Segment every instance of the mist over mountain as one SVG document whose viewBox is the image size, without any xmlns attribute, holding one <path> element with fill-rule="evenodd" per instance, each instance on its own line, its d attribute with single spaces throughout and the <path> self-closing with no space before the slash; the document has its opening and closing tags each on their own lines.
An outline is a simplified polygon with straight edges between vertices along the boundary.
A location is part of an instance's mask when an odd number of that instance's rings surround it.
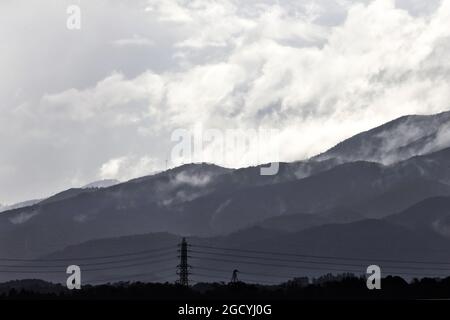
<svg viewBox="0 0 450 320">
<path fill-rule="evenodd" d="M 17 203 L 10 205 L 1 205 L 0 203 L 0 212 L 26 207 L 31 206 L 38 203 L 42 201 L 42 199 L 35 199 L 33 200 L 29 200 L 22 202 Z"/>
<path fill-rule="evenodd" d="M 433 115 L 410 115 L 399 118 L 378 127 L 356 135 L 344 141 L 327 151 L 313 158 L 320 160 L 334 158 L 342 162 L 357 161 L 361 160 L 377 162 L 385 164 L 391 164 L 415 156 L 437 151 L 450 146 L 450 112 L 445 112 Z"/>
<path fill-rule="evenodd" d="M 40 202 L 47 201 L 53 201 L 70 195 L 72 196 L 83 191 L 80 189 L 87 189 L 104 188 L 112 186 L 121 182 L 114 179 L 104 179 L 106 180 L 101 180 L 90 183 L 80 188 L 73 188 L 54 195 L 49 198 L 45 199 L 37 199 L 29 200 L 17 203 L 10 205 L 4 205 L 0 204 L 0 212 L 17 209 L 25 207 L 32 206 Z"/>
<path fill-rule="evenodd" d="M 53 253 L 68 247 L 102 238 L 111 239 L 105 242 L 119 248 L 122 237 L 153 233 L 169 232 L 174 242 L 179 236 L 221 238 L 237 246 L 253 242 L 278 250 L 281 246 L 311 252 L 346 254 L 353 251 L 356 239 L 350 237 L 341 243 L 333 240 L 323 232 L 351 233 L 355 235 L 365 230 L 370 233 L 392 234 L 392 241 L 400 241 L 402 250 L 417 247 L 417 255 L 430 249 L 427 243 L 447 248 L 448 224 L 446 199 L 450 196 L 450 150 L 445 135 L 450 116 L 450 112 L 427 116 L 406 116 L 350 138 L 324 153 L 311 159 L 289 163 L 280 163 L 279 174 L 272 176 L 260 176 L 260 166 L 237 169 L 229 169 L 206 163 L 188 164 L 162 172 L 124 182 L 106 181 L 64 191 L 37 203 L 3 212 L 0 216 L 0 255 L 15 258 L 33 258 Z M 377 245 L 375 235 L 369 239 L 362 236 L 361 247 L 378 256 L 399 255 L 401 250 L 395 252 L 385 243 L 386 247 Z M 268 237 L 276 237 L 272 244 L 263 242 Z M 156 246 L 163 240 L 157 239 L 152 245 Z M 292 239 L 284 243 L 277 239 Z"/>
</svg>

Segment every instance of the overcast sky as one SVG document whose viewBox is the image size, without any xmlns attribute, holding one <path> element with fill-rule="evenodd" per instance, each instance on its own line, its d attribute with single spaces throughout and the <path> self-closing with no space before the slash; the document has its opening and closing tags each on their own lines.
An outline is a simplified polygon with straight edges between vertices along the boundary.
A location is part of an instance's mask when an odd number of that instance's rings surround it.
<svg viewBox="0 0 450 320">
<path fill-rule="evenodd" d="M 171 133 L 179 128 L 245 129 L 277 129 L 276 143 L 265 145 L 268 156 L 278 151 L 281 160 L 290 161 L 309 157 L 354 134 L 405 114 L 428 114 L 450 109 L 450 0 L 392 0 L 361 1 L 339 0 L 148 0 L 43 0 L 39 1 L 1 0 L 0 5 L 0 204 L 47 196 L 58 191 L 106 178 L 128 179 L 164 169 L 172 149 Z M 236 167 L 261 162 L 251 149 L 246 156 L 231 150 L 226 162 L 206 145 L 200 160 Z M 74 4 L 81 8 L 81 30 L 67 30 L 67 7 Z"/>
</svg>

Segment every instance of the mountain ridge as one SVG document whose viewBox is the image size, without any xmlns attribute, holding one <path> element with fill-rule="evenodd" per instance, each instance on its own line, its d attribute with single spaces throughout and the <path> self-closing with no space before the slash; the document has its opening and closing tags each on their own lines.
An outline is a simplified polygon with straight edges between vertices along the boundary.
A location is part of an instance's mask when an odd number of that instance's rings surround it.
<svg viewBox="0 0 450 320">
<path fill-rule="evenodd" d="M 351 224 L 355 219 L 380 218 L 404 210 L 416 203 L 435 196 L 450 196 L 450 148 L 446 147 L 426 154 L 418 154 L 403 160 L 388 164 L 365 160 L 343 161 L 335 158 L 313 159 L 280 164 L 280 173 L 274 176 L 261 176 L 259 170 L 261 166 L 237 169 L 224 168 L 213 164 L 202 163 L 185 165 L 104 188 L 69 189 L 31 206 L 4 212 L 0 215 L 0 255 L 23 257 L 36 257 L 68 246 L 98 238 L 110 238 L 150 232 L 169 232 L 181 235 L 200 236 L 216 236 L 228 234 L 251 227 L 269 219 L 302 213 L 313 216 L 294 217 L 302 230 L 301 219 L 312 218 L 310 226 L 319 226 L 327 223 L 339 221 L 340 217 L 325 220 L 320 213 L 342 207 L 361 214 L 342 221 Z M 442 132 L 450 118 L 450 112 L 429 116 L 405 116 L 356 136 L 357 140 L 369 134 L 368 143 L 375 141 L 369 135 L 379 135 L 383 128 L 388 128 L 388 135 L 403 128 L 405 123 L 414 127 L 413 120 L 419 119 L 419 127 L 424 124 L 443 124 L 432 129 L 422 128 L 417 137 L 408 136 L 405 141 L 415 143 L 424 139 L 421 133 Z M 346 140 L 352 146 L 352 138 Z M 380 143 L 372 145 L 375 150 Z"/>
</svg>

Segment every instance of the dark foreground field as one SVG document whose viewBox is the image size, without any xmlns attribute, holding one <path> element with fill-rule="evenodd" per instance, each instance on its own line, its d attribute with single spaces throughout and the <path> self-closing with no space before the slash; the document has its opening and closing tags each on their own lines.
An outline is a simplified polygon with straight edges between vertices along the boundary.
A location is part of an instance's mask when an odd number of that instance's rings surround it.
<svg viewBox="0 0 450 320">
<path fill-rule="evenodd" d="M 224 301 L 228 300 L 239 301 L 275 301 L 350 300 L 406 300 L 429 299 L 450 299 L 450 278 L 442 279 L 425 278 L 408 282 L 399 277 L 387 277 L 381 280 L 381 290 L 367 290 L 365 278 L 349 277 L 341 280 L 310 284 L 306 286 L 290 283 L 273 286 L 239 283 L 201 283 L 188 287 L 167 283 L 115 283 L 93 286 L 87 285 L 78 290 L 69 291 L 60 284 L 54 284 L 38 280 L 26 280 L 9 282 L 0 285 L 0 300 L 134 300 L 177 301 Z"/>
</svg>

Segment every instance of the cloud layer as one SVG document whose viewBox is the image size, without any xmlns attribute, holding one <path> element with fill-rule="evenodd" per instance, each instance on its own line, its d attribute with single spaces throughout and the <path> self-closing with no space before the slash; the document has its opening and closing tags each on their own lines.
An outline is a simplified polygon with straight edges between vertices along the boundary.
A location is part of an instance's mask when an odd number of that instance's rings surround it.
<svg viewBox="0 0 450 320">
<path fill-rule="evenodd" d="M 9 202 L 42 196 L 66 187 L 80 185 L 99 178 L 127 179 L 165 168 L 172 147 L 171 134 L 177 128 L 192 129 L 198 127 L 226 130 L 277 129 L 275 143 L 267 144 L 266 159 L 278 152 L 281 160 L 290 161 L 311 156 L 358 132 L 405 114 L 425 114 L 450 109 L 450 28 L 450 1 L 377 0 L 371 1 L 315 1 L 157 0 L 131 2 L 129 1 L 81 2 L 82 28 L 79 32 L 65 29 L 65 3 L 57 5 L 50 1 L 31 10 L 25 1 L 6 1 L 0 5 L 0 12 L 10 19 L 2 20 L 0 52 L 6 57 L 0 63 L 7 76 L 1 80 L 0 142 L 3 147 L 0 168 L 0 201 Z M 261 162 L 255 150 L 261 146 L 254 142 L 245 155 L 229 149 L 226 164 L 211 143 L 205 147 L 200 160 L 236 167 Z M 30 11 L 35 12 L 35 17 L 27 16 Z"/>
</svg>

